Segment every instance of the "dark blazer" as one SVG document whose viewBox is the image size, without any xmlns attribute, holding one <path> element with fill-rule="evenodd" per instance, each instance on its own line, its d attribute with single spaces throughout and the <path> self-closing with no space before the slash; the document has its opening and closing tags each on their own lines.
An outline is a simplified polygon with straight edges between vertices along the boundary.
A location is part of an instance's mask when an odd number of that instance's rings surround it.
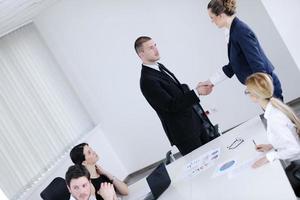
<svg viewBox="0 0 300 200">
<path fill-rule="evenodd" d="M 140 85 L 141 90 L 144 96 L 148 102 L 158 115 L 160 119 L 166 134 L 172 146 L 184 141 L 191 140 L 196 137 L 201 137 L 205 135 L 205 130 L 199 117 L 193 109 L 193 105 L 199 103 L 199 99 L 193 90 L 190 90 L 184 93 L 182 86 L 177 79 L 175 80 L 168 75 L 159 71 L 143 65 L 141 70 Z M 204 144 L 208 141 L 203 141 Z"/>
<path fill-rule="evenodd" d="M 231 25 L 230 30 L 230 34 L 228 46 L 228 53 L 229 63 L 223 67 L 224 73 L 230 78 L 235 74 L 240 82 L 244 84 L 247 77 L 252 74 L 258 72 L 263 72 L 268 74 L 272 76 L 274 81 L 275 91 L 276 95 L 281 97 L 281 85 L 276 75 L 273 73 L 274 67 L 265 54 L 259 43 L 258 39 L 254 33 L 246 24 L 235 17 Z"/>
</svg>

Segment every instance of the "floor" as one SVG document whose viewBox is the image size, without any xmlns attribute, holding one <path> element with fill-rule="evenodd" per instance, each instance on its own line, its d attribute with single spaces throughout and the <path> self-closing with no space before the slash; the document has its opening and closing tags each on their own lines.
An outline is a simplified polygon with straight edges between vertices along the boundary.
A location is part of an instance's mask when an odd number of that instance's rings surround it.
<svg viewBox="0 0 300 200">
<path fill-rule="evenodd" d="M 129 185 L 130 185 L 143 178 L 149 175 L 155 168 L 157 166 L 162 162 L 166 162 L 166 158 L 161 158 L 163 159 L 155 163 L 131 174 L 126 177 L 124 181 L 125 182 Z M 290 105 L 292 108 L 299 117 L 300 117 L 300 97 L 286 104 Z M 182 154 L 178 153 L 174 155 L 175 160 L 181 157 L 181 155 Z"/>
</svg>

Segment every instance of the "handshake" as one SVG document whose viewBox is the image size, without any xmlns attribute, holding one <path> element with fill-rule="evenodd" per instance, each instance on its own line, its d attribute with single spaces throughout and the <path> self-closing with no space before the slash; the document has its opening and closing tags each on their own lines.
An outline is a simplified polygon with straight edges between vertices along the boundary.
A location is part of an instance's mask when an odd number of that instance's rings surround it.
<svg viewBox="0 0 300 200">
<path fill-rule="evenodd" d="M 214 85 L 208 80 L 207 81 L 201 82 L 199 82 L 196 88 L 197 91 L 199 95 L 207 95 L 211 93 L 213 89 Z"/>
</svg>

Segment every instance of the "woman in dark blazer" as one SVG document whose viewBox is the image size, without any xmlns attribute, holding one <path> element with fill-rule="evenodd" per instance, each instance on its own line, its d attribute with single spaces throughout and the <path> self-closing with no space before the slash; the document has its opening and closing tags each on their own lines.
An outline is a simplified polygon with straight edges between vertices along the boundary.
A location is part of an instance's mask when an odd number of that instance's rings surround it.
<svg viewBox="0 0 300 200">
<path fill-rule="evenodd" d="M 236 0 L 211 0 L 208 5 L 208 14 L 212 21 L 219 28 L 223 28 L 227 29 L 229 33 L 228 48 L 228 54 L 229 62 L 227 65 L 223 66 L 222 71 L 217 72 L 207 81 L 202 83 L 204 84 L 213 86 L 220 82 L 228 77 L 230 78 L 234 75 L 236 75 L 239 81 L 244 84 L 247 77 L 254 73 L 259 72 L 263 72 L 268 74 L 272 77 L 275 91 L 274 92 L 274 96 L 282 100 L 283 100 L 281 84 L 277 76 L 274 72 L 274 67 L 265 54 L 259 43 L 259 42 L 254 32 L 245 23 L 240 20 L 235 16 L 236 8 Z"/>
</svg>

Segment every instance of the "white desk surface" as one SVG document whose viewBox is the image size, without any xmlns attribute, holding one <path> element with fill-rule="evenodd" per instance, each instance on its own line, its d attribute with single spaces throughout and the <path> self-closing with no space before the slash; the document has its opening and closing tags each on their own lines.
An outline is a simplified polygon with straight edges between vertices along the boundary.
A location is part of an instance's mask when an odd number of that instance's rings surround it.
<svg viewBox="0 0 300 200">
<path fill-rule="evenodd" d="M 260 154 L 254 150 L 253 138 L 257 144 L 263 143 L 267 143 L 266 132 L 264 127 L 259 117 L 256 117 L 252 119 L 199 148 L 185 156 L 168 165 L 167 168 L 172 181 L 170 187 L 158 198 L 162 200 L 208 200 L 255 200 L 259 199 L 286 200 L 297 199 L 293 191 L 282 167 L 279 161 L 267 164 L 257 169 L 248 169 L 230 179 L 226 174 L 216 177 L 212 177 L 218 165 L 231 159 L 235 159 L 239 164 L 252 158 Z M 214 165 L 192 178 L 182 178 L 182 169 L 186 164 L 209 151 L 217 148 L 221 148 L 220 156 Z M 144 194 L 150 191 L 145 178 L 144 178 L 129 187 L 129 196 L 122 198 L 126 200 L 134 200 L 143 199 Z M 237 138 L 244 138 L 244 142 L 235 149 L 231 150 L 226 148 Z"/>
</svg>

